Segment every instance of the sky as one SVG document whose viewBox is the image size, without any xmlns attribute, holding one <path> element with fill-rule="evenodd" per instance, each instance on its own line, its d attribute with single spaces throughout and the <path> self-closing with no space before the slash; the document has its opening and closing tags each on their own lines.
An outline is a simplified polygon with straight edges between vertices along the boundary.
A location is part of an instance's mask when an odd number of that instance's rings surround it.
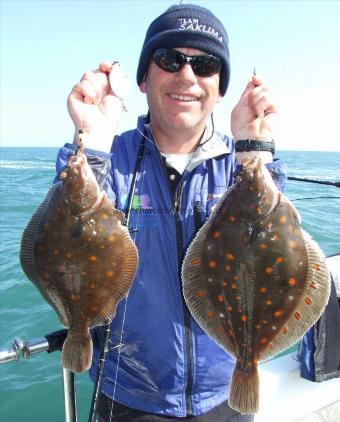
<svg viewBox="0 0 340 422">
<path fill-rule="evenodd" d="M 139 91 L 135 77 L 138 60 L 145 33 L 151 21 L 178 0 L 39 0 L 0 0 L 1 35 L 0 79 L 1 85 L 0 146 L 60 146 L 73 138 L 73 124 L 67 112 L 66 102 L 69 92 L 87 70 L 96 69 L 102 60 L 118 60 L 129 74 L 130 90 L 127 100 L 127 110 L 119 131 L 135 128 L 137 116 L 147 111 L 145 96 Z M 192 3 L 207 7 L 222 21 L 228 32 L 231 58 L 231 77 L 230 86 L 226 95 L 215 111 L 215 125 L 219 131 L 230 135 L 230 112 L 237 102 L 255 67 L 258 75 L 262 77 L 271 90 L 280 110 L 281 120 L 281 129 L 276 141 L 278 150 L 307 150 L 340 151 L 339 115 L 340 83 L 340 0 L 326 1 L 232 0 L 191 0 Z"/>
</svg>

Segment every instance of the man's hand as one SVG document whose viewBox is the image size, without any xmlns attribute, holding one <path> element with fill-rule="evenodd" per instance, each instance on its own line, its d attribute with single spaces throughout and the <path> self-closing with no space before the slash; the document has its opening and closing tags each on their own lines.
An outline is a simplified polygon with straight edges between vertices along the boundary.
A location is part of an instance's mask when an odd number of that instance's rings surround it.
<svg viewBox="0 0 340 422">
<path fill-rule="evenodd" d="M 231 118 L 231 128 L 235 141 L 243 139 L 264 140 L 270 140 L 275 139 L 278 128 L 278 113 L 277 108 L 271 98 L 271 94 L 267 87 L 263 84 L 262 80 L 256 76 L 253 76 L 251 81 L 247 85 L 239 101 L 232 111 Z"/>
<path fill-rule="evenodd" d="M 74 86 L 68 98 L 67 104 L 69 113 L 75 125 L 75 132 L 74 143 L 78 143 L 78 132 L 80 129 L 84 132 L 82 138 L 86 147 L 109 152 L 111 147 L 112 141 L 121 120 L 124 109 L 123 101 L 127 91 L 127 80 L 125 72 L 121 69 L 118 63 L 113 64 L 105 62 L 100 64 L 98 69 L 85 73 L 79 83 Z"/>
</svg>

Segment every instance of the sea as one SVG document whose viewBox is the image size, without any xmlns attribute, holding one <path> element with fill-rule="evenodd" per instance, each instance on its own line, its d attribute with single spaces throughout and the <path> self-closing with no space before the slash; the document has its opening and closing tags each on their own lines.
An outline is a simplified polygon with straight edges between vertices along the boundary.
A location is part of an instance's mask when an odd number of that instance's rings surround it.
<svg viewBox="0 0 340 422">
<path fill-rule="evenodd" d="M 54 179 L 57 148 L 0 148 L 0 333 L 0 350 L 11 349 L 14 336 L 26 341 L 38 338 L 62 328 L 54 312 L 44 300 L 31 282 L 27 280 L 20 266 L 19 259 L 19 250 L 22 233 L 34 211 L 44 198 Z M 60 364 L 60 352 L 50 353 L 43 352 L 32 356 L 28 359 L 0 364 L 0 422 L 34 422 L 38 421 L 59 422 L 64 421 L 64 410 L 62 372 Z M 340 252 L 340 189 L 333 186 L 295 181 L 287 181 L 286 194 L 293 202 L 301 215 L 303 228 L 311 234 L 327 255 Z M 282 151 L 277 154 L 286 163 L 290 176 L 325 181 L 340 182 L 340 152 L 324 152 Z M 76 375 L 78 422 L 87 421 L 92 394 L 92 384 L 87 373 Z"/>
</svg>

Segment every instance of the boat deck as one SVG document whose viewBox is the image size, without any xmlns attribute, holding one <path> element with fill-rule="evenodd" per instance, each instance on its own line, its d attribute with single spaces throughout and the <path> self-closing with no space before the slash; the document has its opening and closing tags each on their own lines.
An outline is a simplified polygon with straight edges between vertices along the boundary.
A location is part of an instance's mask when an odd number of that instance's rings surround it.
<svg viewBox="0 0 340 422">
<path fill-rule="evenodd" d="M 255 417 L 255 422 L 340 422 L 340 378 L 333 379 L 319 383 L 308 381 L 300 377 L 299 363 L 296 359 L 296 352 L 264 363 L 260 367 L 260 410 Z"/>
</svg>

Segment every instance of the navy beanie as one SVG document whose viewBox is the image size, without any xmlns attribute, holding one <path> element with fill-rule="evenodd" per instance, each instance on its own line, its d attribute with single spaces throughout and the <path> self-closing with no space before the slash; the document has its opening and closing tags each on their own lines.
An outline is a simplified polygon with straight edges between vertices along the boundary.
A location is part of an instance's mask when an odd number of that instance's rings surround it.
<svg viewBox="0 0 340 422">
<path fill-rule="evenodd" d="M 224 96 L 228 87 L 230 76 L 230 67 L 229 58 L 228 37 L 225 29 L 220 21 L 207 9 L 196 5 L 186 4 L 178 4 L 170 7 L 161 15 L 154 20 L 150 25 L 146 34 L 139 61 L 137 72 L 137 85 L 141 84 L 149 66 L 154 51 L 158 48 L 176 48 L 186 47 L 198 49 L 210 54 L 214 55 L 220 58 L 222 62 L 222 66 L 220 74 L 220 94 Z"/>
</svg>

